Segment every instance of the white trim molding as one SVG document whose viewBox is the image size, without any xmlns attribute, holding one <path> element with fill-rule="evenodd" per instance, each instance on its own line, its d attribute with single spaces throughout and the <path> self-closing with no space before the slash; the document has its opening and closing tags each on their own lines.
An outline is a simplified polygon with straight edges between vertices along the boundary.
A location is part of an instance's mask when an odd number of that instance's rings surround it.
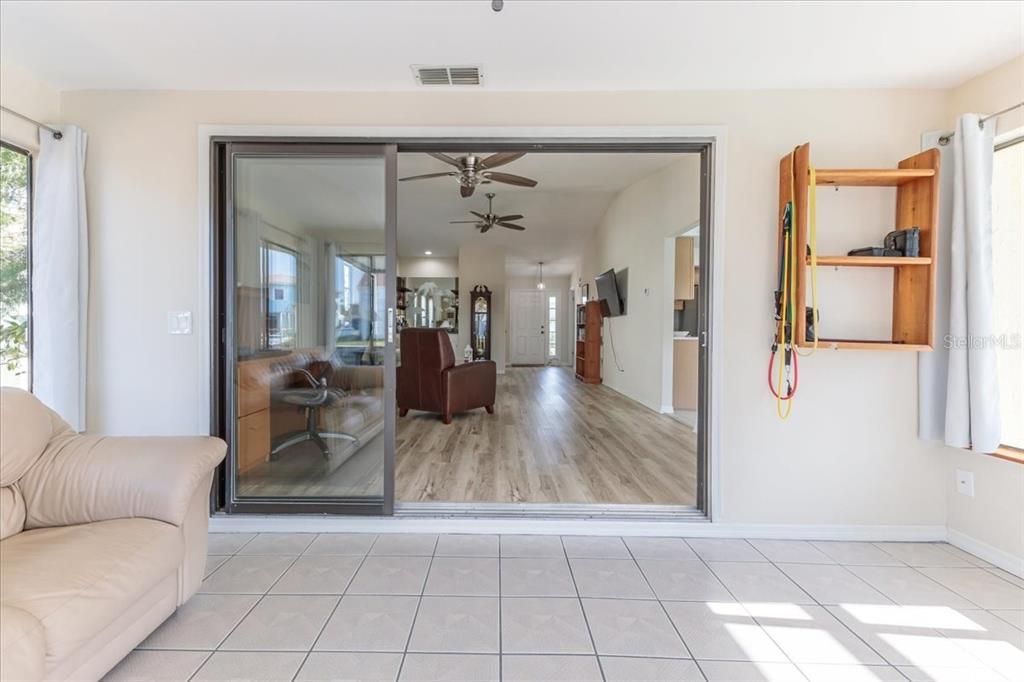
<svg viewBox="0 0 1024 682">
<path fill-rule="evenodd" d="M 950 528 L 947 532 L 947 541 L 952 545 L 1019 577 L 1024 578 L 1024 558 L 1015 555 L 976 539 L 960 531 Z"/>
<path fill-rule="evenodd" d="M 281 125 L 244 125 L 200 124 L 197 137 L 200 300 L 196 304 L 196 327 L 201 372 L 196 406 L 200 433 L 209 434 L 211 425 L 210 358 L 213 323 L 211 319 L 211 193 L 210 181 L 211 139 L 219 136 L 357 138 L 370 142 L 415 138 L 511 139 L 572 141 L 595 140 L 620 141 L 665 140 L 712 144 L 713 166 L 710 233 L 718 246 L 713 252 L 711 317 L 712 321 L 710 382 L 710 451 L 706 454 L 710 476 L 710 498 L 709 519 L 721 518 L 725 505 L 720 473 L 722 412 L 726 404 L 724 373 L 724 334 L 720 333 L 724 314 L 726 189 L 727 127 L 715 125 L 599 127 L 568 126 L 506 127 L 502 126 L 364 127 Z M 436 531 L 442 530 L 437 520 L 387 519 L 377 522 L 384 525 L 419 523 Z M 322 519 L 341 527 L 349 523 L 370 523 L 365 519 Z M 260 517 L 235 518 L 229 520 L 233 524 L 258 524 Z M 296 522 L 287 516 L 278 522 L 283 526 Z M 469 520 L 451 520 L 450 524 L 471 524 Z M 226 522 L 215 516 L 213 526 Z M 661 404 L 648 407 L 658 412 Z"/>
<path fill-rule="evenodd" d="M 583 535 L 600 536 L 640 536 L 860 541 L 910 541 L 927 542 L 946 540 L 946 527 L 935 525 L 882 526 L 868 525 L 815 525 L 711 523 L 693 520 L 667 520 L 661 521 L 591 518 L 566 519 L 510 518 L 442 518 L 395 516 L 234 515 L 216 514 L 210 520 L 210 532 L 269 532 L 442 533 Z"/>
</svg>

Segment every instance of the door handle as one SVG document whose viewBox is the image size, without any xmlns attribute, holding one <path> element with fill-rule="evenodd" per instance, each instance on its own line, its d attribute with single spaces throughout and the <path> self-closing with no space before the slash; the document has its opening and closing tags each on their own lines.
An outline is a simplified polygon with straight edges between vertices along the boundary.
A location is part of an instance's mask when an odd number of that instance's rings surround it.
<svg viewBox="0 0 1024 682">
<path fill-rule="evenodd" d="M 387 311 L 386 334 L 386 343 L 390 344 L 394 344 L 395 314 L 394 308 L 388 306 Z"/>
</svg>

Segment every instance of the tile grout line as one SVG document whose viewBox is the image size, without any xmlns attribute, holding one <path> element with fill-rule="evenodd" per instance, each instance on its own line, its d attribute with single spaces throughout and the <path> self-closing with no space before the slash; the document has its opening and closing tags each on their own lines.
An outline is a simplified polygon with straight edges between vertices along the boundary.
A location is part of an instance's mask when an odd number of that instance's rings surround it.
<svg viewBox="0 0 1024 682">
<path fill-rule="evenodd" d="M 356 575 L 362 567 L 370 553 L 370 551 L 377 540 L 377 535 L 367 548 L 366 554 L 360 560 L 359 564 L 353 572 L 346 583 L 345 588 L 339 596 L 334 606 L 331 610 L 302 660 L 292 677 L 292 682 L 297 678 L 306 664 L 309 658 L 314 651 L 328 625 L 340 606 L 342 601 L 346 595 L 348 588 L 354 580 Z M 312 542 L 307 546 L 306 551 L 312 546 Z M 330 556 L 328 555 L 309 555 L 312 556 Z M 301 556 L 307 556 L 304 552 Z"/>
<path fill-rule="evenodd" d="M 402 657 L 396 677 L 396 681 L 401 679 L 401 675 L 409 652 L 409 648 L 417 622 L 427 582 L 429 578 L 436 552 L 437 545 L 440 538 L 440 534 L 435 537 L 434 546 L 431 553 L 426 571 L 421 585 L 416 607 L 405 646 L 402 652 Z"/>
<path fill-rule="evenodd" d="M 827 615 L 829 617 L 836 621 L 843 629 L 851 634 L 856 640 L 861 642 L 866 647 L 882 660 L 886 666 L 891 667 L 902 677 L 907 678 L 902 672 L 897 669 L 895 664 L 891 663 L 881 652 L 875 649 L 867 640 L 862 637 L 843 621 L 835 616 L 829 609 L 829 606 L 821 602 L 815 597 L 801 587 L 800 589 L 812 599 L 816 605 L 824 611 Z M 873 586 L 871 585 L 844 566 L 837 564 L 856 578 L 860 580 L 883 596 L 885 598 L 895 603 L 892 599 Z M 767 560 L 780 572 L 796 584 L 796 581 L 789 577 L 775 562 L 770 559 Z M 868 664 L 857 662 L 856 665 L 866 666 L 871 665 L 878 665 L 876 664 Z M 794 663 L 800 670 L 800 664 L 795 662 Z M 761 625 L 760 621 L 755 618 L 755 622 Z M 766 631 L 770 638 L 771 635 Z M 772 641 L 776 641 L 773 637 Z M 801 668 L 801 673 L 803 672 Z M 831 605 L 835 606 L 839 605 Z"/>
<path fill-rule="evenodd" d="M 302 555 L 302 552 L 300 552 L 263 593 L 246 613 L 230 630 L 220 641 L 216 646 L 207 661 L 213 658 L 214 654 L 221 650 L 221 647 L 249 616 L 264 600 L 269 595 L 270 591 L 284 576 L 295 564 Z M 263 534 L 258 533 L 237 550 L 240 551 Z M 320 535 L 313 533 L 314 537 L 306 547 L 307 548 Z M 201 665 L 189 679 L 190 680 L 194 679 L 195 675 L 202 669 Z M 233 557 L 249 555 L 240 555 L 236 552 Z M 290 556 L 288 555 L 267 555 L 270 556 Z M 251 555 L 254 556 L 264 556 L 262 555 Z"/>
<path fill-rule="evenodd" d="M 773 644 L 793 667 L 801 677 L 806 678 L 806 676 L 795 661 L 791 657 L 779 644 L 756 618 L 748 611 L 744 602 L 740 601 L 729 587 L 719 577 L 696 548 L 692 546 L 686 538 L 682 538 L 709 572 L 722 586 L 730 595 L 734 601 L 748 617 Z M 744 539 L 741 540 L 750 547 L 767 561 L 771 563 L 763 553 Z M 707 677 L 702 666 L 698 663 L 701 673 Z"/>
<path fill-rule="evenodd" d="M 600 675 L 603 682 L 607 682 L 607 678 L 604 672 L 603 667 L 590 624 L 586 609 L 583 603 L 579 588 L 575 578 L 575 574 L 564 543 L 564 536 L 558 535 L 559 542 L 562 547 L 563 555 L 566 562 L 576 595 L 581 610 L 597 663 Z"/>
<path fill-rule="evenodd" d="M 629 545 L 626 541 L 621 538 L 617 540 L 626 547 L 626 551 L 629 555 L 640 574 L 640 576 L 647 588 L 657 601 L 657 605 L 662 607 L 662 611 L 668 619 L 673 631 L 683 644 L 683 647 L 689 655 L 691 660 L 693 660 L 693 651 L 690 650 L 690 645 L 686 643 L 686 639 L 676 626 L 676 622 L 672 620 L 672 616 L 662 600 L 657 596 L 657 592 L 647 579 L 647 575 L 640 564 Z M 699 673 L 703 676 L 703 670 Z"/>
</svg>

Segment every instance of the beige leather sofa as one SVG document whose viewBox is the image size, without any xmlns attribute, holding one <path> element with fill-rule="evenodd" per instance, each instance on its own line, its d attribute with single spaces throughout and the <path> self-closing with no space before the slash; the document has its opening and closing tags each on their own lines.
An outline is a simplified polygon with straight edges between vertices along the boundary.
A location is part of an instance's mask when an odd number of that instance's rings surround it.
<svg viewBox="0 0 1024 682">
<path fill-rule="evenodd" d="M 206 555 L 209 493 L 214 469 L 224 456 L 225 444 L 216 438 L 186 437 L 150 438 L 79 435 L 28 392 L 10 388 L 0 389 L 0 679 L 5 680 L 98 680 L 195 592 L 202 579 Z"/>
</svg>

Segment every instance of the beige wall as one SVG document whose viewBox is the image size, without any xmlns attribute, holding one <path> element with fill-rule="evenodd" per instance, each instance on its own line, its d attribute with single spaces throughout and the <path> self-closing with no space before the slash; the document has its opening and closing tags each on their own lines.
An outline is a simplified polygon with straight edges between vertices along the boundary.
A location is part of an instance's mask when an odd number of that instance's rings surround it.
<svg viewBox="0 0 1024 682">
<path fill-rule="evenodd" d="M 200 124 L 571 126 L 722 124 L 728 128 L 725 228 L 719 247 L 726 251 L 724 306 L 718 329 L 724 340 L 724 357 L 720 521 L 773 523 L 941 525 L 945 522 L 945 463 L 935 447 L 916 439 L 915 356 L 901 353 L 821 353 L 802 364 L 801 397 L 789 422 L 778 422 L 763 383 L 771 329 L 770 298 L 773 276 L 778 159 L 797 143 L 813 140 L 818 166 L 885 167 L 918 150 L 921 131 L 948 126 L 946 91 L 883 91 L 620 93 L 252 93 L 70 92 L 63 96 L 63 117 L 82 126 L 91 134 L 87 183 L 90 203 L 93 309 L 90 328 L 89 428 L 121 433 L 194 433 L 200 428 L 196 401 L 208 388 L 199 384 L 208 354 L 195 337 L 167 336 L 164 317 L 167 310 L 196 310 L 207 293 L 200 290 L 197 128 Z M 144 369 L 147 389 L 140 393 L 139 376 Z M 637 287 L 631 282 L 631 300 L 637 301 Z M 460 270 L 465 287 L 475 283 Z"/>
<path fill-rule="evenodd" d="M 951 531 L 963 534 L 1000 552 L 1013 557 L 1024 565 L 1024 466 L 985 455 L 945 447 L 946 470 L 944 480 L 947 497 L 947 523 Z M 951 122 L 962 113 L 986 113 L 1000 110 L 1024 99 L 1024 56 L 964 84 L 951 93 L 947 119 Z M 971 498 L 956 493 L 956 469 L 973 472 L 975 479 L 975 496 Z M 996 133 L 1001 134 L 1024 127 L 1024 110 L 998 118 Z"/>
</svg>

